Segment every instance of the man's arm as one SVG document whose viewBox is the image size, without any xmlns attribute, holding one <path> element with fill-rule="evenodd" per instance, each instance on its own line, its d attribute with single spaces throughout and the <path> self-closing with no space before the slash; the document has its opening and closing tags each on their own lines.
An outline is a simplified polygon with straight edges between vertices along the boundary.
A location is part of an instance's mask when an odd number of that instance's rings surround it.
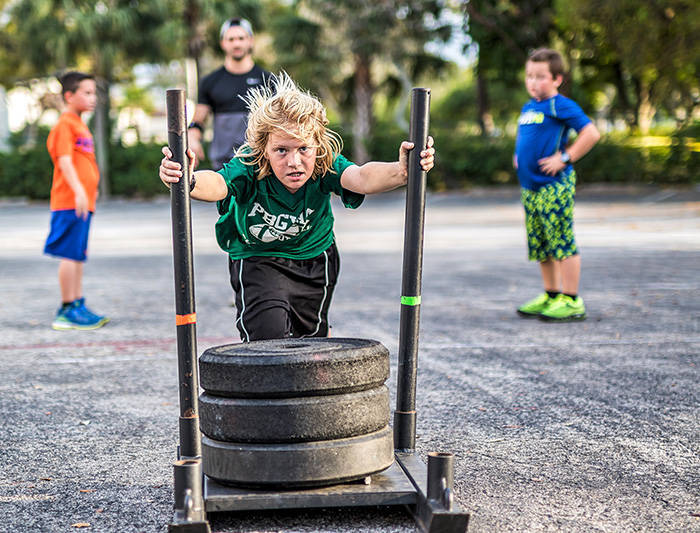
<svg viewBox="0 0 700 533">
<path fill-rule="evenodd" d="M 57 163 L 67 182 L 74 192 L 75 198 L 75 211 L 77 216 L 86 219 L 89 211 L 88 198 L 83 185 L 78 176 L 77 172 L 73 163 L 71 154 L 58 157 Z"/>
<path fill-rule="evenodd" d="M 202 129 L 195 127 L 189 127 L 187 131 L 188 139 L 188 145 L 194 152 L 196 157 L 195 164 L 195 168 L 200 160 L 204 159 L 205 157 L 204 151 L 202 146 L 203 128 L 212 109 L 207 105 L 198 103 L 195 108 L 194 114 L 190 124 L 198 124 Z"/>
<path fill-rule="evenodd" d="M 341 176 L 341 187 L 362 194 L 373 194 L 392 190 L 406 183 L 408 174 L 408 153 L 413 147 L 413 143 L 405 141 L 400 145 L 399 160 L 395 162 L 369 162 L 359 166 L 353 165 L 345 169 Z M 420 153 L 421 158 L 420 164 L 424 171 L 429 171 L 434 165 L 434 156 L 433 139 L 429 136 L 427 148 Z"/>
<path fill-rule="evenodd" d="M 590 123 L 580 130 L 576 139 L 566 150 L 570 157 L 570 162 L 572 163 L 579 160 L 587 154 L 598 141 L 601 135 L 593 123 Z M 555 175 L 566 167 L 567 164 L 561 160 L 562 153 L 558 151 L 551 156 L 538 160 L 541 170 L 548 175 Z"/>
</svg>

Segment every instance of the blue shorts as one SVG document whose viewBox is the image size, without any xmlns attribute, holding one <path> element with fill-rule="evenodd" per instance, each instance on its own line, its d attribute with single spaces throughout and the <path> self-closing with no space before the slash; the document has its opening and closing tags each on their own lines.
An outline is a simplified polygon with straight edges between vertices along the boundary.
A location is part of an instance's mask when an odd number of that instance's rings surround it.
<svg viewBox="0 0 700 533">
<path fill-rule="evenodd" d="M 75 210 L 71 209 L 67 210 L 62 210 L 52 211 L 51 215 L 50 232 L 47 238 L 44 249 L 45 254 L 81 262 L 86 262 L 88 237 L 92 215 L 90 211 L 86 219 L 76 216 Z"/>
</svg>

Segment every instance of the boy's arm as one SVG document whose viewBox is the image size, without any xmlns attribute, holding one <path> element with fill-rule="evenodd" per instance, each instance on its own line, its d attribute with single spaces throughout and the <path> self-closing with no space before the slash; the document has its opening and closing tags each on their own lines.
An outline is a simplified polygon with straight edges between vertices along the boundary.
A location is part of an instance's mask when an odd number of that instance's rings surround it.
<svg viewBox="0 0 700 533">
<path fill-rule="evenodd" d="M 340 184 L 343 188 L 361 194 L 372 194 L 392 190 L 406 183 L 408 174 L 408 153 L 413 147 L 413 143 L 405 141 L 400 145 L 399 160 L 395 162 L 378 162 L 372 161 L 360 166 L 353 165 L 345 169 L 341 176 Z M 424 171 L 428 171 L 434 166 L 434 156 L 433 139 L 429 136 L 426 150 L 420 153 L 421 157 L 420 164 Z"/>
<path fill-rule="evenodd" d="M 58 156 L 57 164 L 64 176 L 66 181 L 74 192 L 75 198 L 75 208 L 76 216 L 86 219 L 89 211 L 89 205 L 87 195 L 84 187 L 78 176 L 77 172 L 73 164 L 71 155 Z"/>
<path fill-rule="evenodd" d="M 216 172 L 209 170 L 203 170 L 192 173 L 195 182 L 195 186 L 190 193 L 191 197 L 199 200 L 212 202 L 225 199 L 228 195 L 228 188 L 223 176 Z M 159 177 L 168 188 L 170 188 L 170 184 L 179 182 L 179 180 L 183 175 L 180 164 L 171 160 L 172 154 L 167 146 L 162 149 L 164 157 L 159 168 Z M 190 164 L 193 166 L 195 155 L 190 147 L 187 154 L 190 160 Z"/>
<path fill-rule="evenodd" d="M 579 160 L 588 153 L 600 138 L 600 133 L 592 122 L 580 130 L 576 139 L 566 150 L 570 157 L 570 162 L 573 163 Z M 562 153 L 558 151 L 551 156 L 538 160 L 541 170 L 548 175 L 554 175 L 564 169 L 568 163 L 562 161 L 561 157 Z"/>
<path fill-rule="evenodd" d="M 192 198 L 203 201 L 214 202 L 225 199 L 228 195 L 228 188 L 224 179 L 219 173 L 211 170 L 203 170 L 194 172 L 195 186 L 190 195 Z"/>
</svg>

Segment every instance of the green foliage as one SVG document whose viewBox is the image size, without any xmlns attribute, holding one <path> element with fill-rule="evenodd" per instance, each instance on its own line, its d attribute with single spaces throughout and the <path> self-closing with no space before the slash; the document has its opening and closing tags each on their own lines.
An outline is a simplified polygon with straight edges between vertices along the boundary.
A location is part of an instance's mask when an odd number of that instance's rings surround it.
<svg viewBox="0 0 700 533">
<path fill-rule="evenodd" d="M 124 87 L 122 99 L 121 100 L 116 107 L 119 109 L 130 108 L 137 109 L 135 108 L 141 109 L 145 114 L 152 114 L 155 108 L 154 103 L 147 88 L 141 87 L 134 84 L 129 84 Z"/>
<path fill-rule="evenodd" d="M 53 166 L 46 148 L 47 129 L 42 128 L 38 133 L 36 141 L 26 145 L 26 137 L 21 134 L 14 134 L 10 140 L 14 147 L 9 153 L 0 153 L 3 163 L 0 167 L 0 197 L 23 197 L 35 200 L 45 200 L 49 198 L 52 180 Z M 157 174 L 162 155 L 159 144 L 151 143 L 131 146 L 114 145 L 110 146 L 110 174 L 112 178 L 113 195 L 134 198 L 146 198 L 166 192 Z"/>
<path fill-rule="evenodd" d="M 169 10 L 166 24 L 170 33 L 169 45 L 177 53 L 176 57 L 185 56 L 195 58 L 199 58 L 207 47 L 219 53 L 220 31 L 221 24 L 226 20 L 233 17 L 240 17 L 249 20 L 256 32 L 265 28 L 266 19 L 262 13 L 263 9 L 260 0 L 188 0 L 184 2 L 180 0 L 168 0 Z"/>
<path fill-rule="evenodd" d="M 613 89 L 615 95 L 608 115 L 622 117 L 631 126 L 646 132 L 650 126 L 651 118 L 660 111 L 679 121 L 688 120 L 700 104 L 697 98 L 700 75 L 700 42 L 697 38 L 700 27 L 700 3 L 683 0 L 671 0 L 664 2 L 640 2 L 636 0 L 620 0 L 613 2 L 598 0 L 556 0 L 558 23 L 564 37 L 564 44 L 580 66 L 579 73 L 580 82 L 590 95 L 594 90 Z"/>
<path fill-rule="evenodd" d="M 477 118 L 475 111 L 477 103 L 477 98 L 475 85 L 470 74 L 459 73 L 450 80 L 447 87 L 432 87 L 431 102 L 431 125 L 439 127 L 458 127 L 459 122 L 468 121 L 475 125 Z"/>
<path fill-rule="evenodd" d="M 382 161 L 393 161 L 397 159 L 399 150 L 400 142 L 408 138 L 407 133 L 397 126 L 395 122 L 381 121 L 376 124 L 369 147 L 371 152 L 372 159 Z"/>
<path fill-rule="evenodd" d="M 3 163 L 0 167 L 0 196 L 7 197 L 23 197 L 33 199 L 49 199 L 52 179 L 52 164 L 45 146 L 38 145 L 30 148 L 17 149 L 11 152 L 2 154 Z"/>
<path fill-rule="evenodd" d="M 139 143 L 132 146 L 114 145 L 110 146 L 110 171 L 112 190 L 113 195 L 132 198 L 136 197 L 143 198 L 149 198 L 157 194 L 162 194 L 166 191 L 161 181 L 158 177 L 158 167 L 163 156 L 160 150 L 161 145 L 153 143 Z"/>
<path fill-rule="evenodd" d="M 692 183 L 700 183 L 700 121 L 698 121 L 688 127 L 677 131 L 671 137 L 671 144 L 666 162 L 666 169 L 669 180 L 680 183 L 688 181 Z"/>
<path fill-rule="evenodd" d="M 301 16 L 290 7 L 284 7 L 277 12 L 270 22 L 271 32 L 274 37 L 277 62 L 299 85 L 317 94 L 328 87 L 329 77 L 329 66 L 339 63 L 342 59 L 341 54 L 331 47 L 322 45 L 323 27 L 317 22 Z"/>
<path fill-rule="evenodd" d="M 666 146 L 641 147 L 624 143 L 619 143 L 603 140 L 584 158 L 575 164 L 577 171 L 585 182 L 606 183 L 638 183 L 662 185 L 671 185 L 694 184 L 700 182 L 700 153 L 690 145 L 697 140 L 691 139 L 672 139 L 672 145 Z"/>
<path fill-rule="evenodd" d="M 358 138 L 354 142 L 354 157 L 362 162 L 368 155 L 366 143 L 370 138 L 375 119 L 374 112 L 375 96 L 379 94 L 395 100 L 398 93 L 405 94 L 419 76 L 444 71 L 448 64 L 445 60 L 426 52 L 426 43 L 448 40 L 453 27 L 441 20 L 441 13 L 448 8 L 446 0 L 386 0 L 371 2 L 364 0 L 298 0 L 277 11 L 272 24 L 274 43 L 279 65 L 302 80 L 340 114 L 344 122 L 351 123 Z"/>
<path fill-rule="evenodd" d="M 435 167 L 429 174 L 429 186 L 435 190 L 457 189 L 477 185 L 493 185 L 516 184 L 517 180 L 512 165 L 512 156 L 514 149 L 514 139 L 499 137 L 490 138 L 477 135 L 455 135 L 455 131 L 448 129 L 441 129 L 432 131 L 437 149 Z"/>
<path fill-rule="evenodd" d="M 579 183 L 651 184 L 660 185 L 684 185 L 700 183 L 700 145 L 697 139 L 684 134 L 692 132 L 697 133 L 700 129 L 700 123 L 670 138 L 671 143 L 667 146 L 662 142 L 647 147 L 637 138 L 604 138 L 581 160 L 575 164 Z M 449 190 L 480 186 L 518 185 L 518 179 L 512 163 L 515 141 L 510 137 L 485 137 L 473 134 L 465 134 L 448 127 L 438 127 L 434 125 L 430 128 L 437 147 L 435 168 L 428 174 L 428 185 L 433 190 Z M 370 145 L 373 159 L 387 161 L 396 159 L 399 144 L 407 135 L 393 124 L 378 123 Z M 343 135 L 346 147 L 352 143 L 351 136 Z"/>
<path fill-rule="evenodd" d="M 641 149 L 612 142 L 603 139 L 582 159 L 575 164 L 579 183 L 591 182 L 612 183 L 649 183 L 653 181 L 650 171 L 650 166 L 644 153 Z"/>
<path fill-rule="evenodd" d="M 669 145 L 641 146 L 637 138 L 603 139 L 575 166 L 579 183 L 594 183 L 684 185 L 700 183 L 700 145 L 697 138 L 686 136 L 687 133 L 700 131 L 699 123 L 671 137 Z M 429 173 L 428 184 L 432 190 L 462 189 L 477 186 L 517 185 L 517 177 L 512 165 L 514 139 L 506 137 L 489 138 L 477 135 L 460 134 L 451 128 L 432 128 L 437 148 L 436 167 Z M 166 192 L 157 176 L 157 170 L 161 157 L 160 144 L 146 143 L 128 147 L 113 144 L 110 148 L 110 169 L 114 195 L 129 198 L 148 198 Z M 37 200 L 48 200 L 51 186 L 52 166 L 43 138 L 32 147 L 22 146 L 2 155 L 3 163 L 0 167 L 0 197 L 24 197 Z M 379 122 L 369 145 L 373 159 L 387 161 L 396 160 L 400 143 L 407 135 L 393 123 Z M 340 127 L 333 127 L 344 139 L 344 154 L 351 154 L 353 145 L 352 136 Z"/>
<path fill-rule="evenodd" d="M 154 36 L 168 18 L 169 4 L 172 0 L 154 0 L 147 2 L 135 2 L 131 0 L 102 0 L 98 2 L 83 0 L 68 2 L 57 0 L 19 0 L 8 6 L 6 14 L 7 18 L 3 28 L 5 47 L 0 57 L 12 67 L 7 69 L 0 69 L 0 83 L 7 84 L 31 77 L 41 77 L 71 67 L 89 71 L 108 80 L 114 79 L 120 71 L 128 71 L 130 66 L 140 61 L 154 61 L 179 57 L 167 39 L 158 39 Z"/>
<path fill-rule="evenodd" d="M 438 23 L 437 17 L 446 6 L 445 0 L 386 0 L 371 2 L 364 0 L 301 0 L 298 4 L 309 9 L 315 16 L 325 20 L 325 29 L 336 35 L 336 46 L 348 46 L 352 54 L 365 57 L 382 57 L 410 61 L 416 52 L 421 52 L 423 44 L 432 39 L 448 40 L 451 31 L 447 25 Z M 432 18 L 432 23 L 426 25 L 426 18 Z"/>
<path fill-rule="evenodd" d="M 660 142 L 625 137 L 604 139 L 576 167 L 583 182 L 697 183 L 700 172 L 698 144 L 700 124 L 688 124 L 697 113 L 700 70 L 700 4 L 683 0 L 653 2 L 586 0 L 459 0 L 263 0 L 153 0 L 145 3 L 132 0 L 17 0 L 2 2 L 4 16 L 0 22 L 0 83 L 8 86 L 69 68 L 87 69 L 103 78 L 124 83 L 132 81 L 131 65 L 143 61 L 165 62 L 186 56 L 198 58 L 207 43 L 218 53 L 218 31 L 222 20 L 235 15 L 249 18 L 259 34 L 260 55 L 272 69 L 284 68 L 302 85 L 321 97 L 346 144 L 345 154 L 366 143 L 372 159 L 393 160 L 405 132 L 406 99 L 412 85 L 424 84 L 435 88 L 430 127 L 438 146 L 438 165 L 430 174 L 430 187 L 441 189 L 478 185 L 516 184 L 511 164 L 515 118 L 526 97 L 521 76 L 525 55 L 533 47 L 548 46 L 560 49 L 573 70 L 569 93 L 596 120 L 624 120 L 633 127 L 642 115 L 664 119 L 663 127 L 654 126 Z M 10 139 L 11 149 L 0 168 L 0 194 L 47 198 L 52 170 L 44 146 L 45 133 L 34 126 Z M 148 196 L 159 192 L 161 186 L 155 174 L 160 154 L 159 145 L 140 144 L 134 147 L 110 146 L 107 170 L 113 194 L 124 196 Z M 426 43 L 446 42 L 454 27 L 443 14 L 458 9 L 464 16 L 464 28 L 480 60 L 473 72 L 456 72 L 441 59 L 426 52 Z M 144 93 L 126 85 L 131 107 L 150 108 Z M 477 138 L 478 127 L 487 125 L 487 118 L 490 137 Z"/>
<path fill-rule="evenodd" d="M 571 96 L 588 112 L 612 121 L 623 120 L 629 128 L 647 133 L 653 125 L 652 118 L 658 122 L 670 119 L 682 125 L 698 114 L 700 84 L 700 3 L 686 0 L 669 0 L 665 2 L 647 2 L 635 0 L 500 0 L 496 2 L 485 0 L 461 0 L 461 5 L 465 14 L 464 26 L 471 40 L 470 50 L 478 49 L 478 62 L 475 68 L 478 81 L 477 114 L 502 126 L 507 117 L 502 112 L 522 86 L 521 72 L 526 55 L 533 48 L 545 46 L 558 49 L 571 66 L 571 77 L 565 77 L 562 93 Z M 489 121 L 482 120 L 485 130 L 490 131 Z"/>
<path fill-rule="evenodd" d="M 503 0 L 496 2 L 489 0 L 464 0 L 465 22 L 469 35 L 479 48 L 479 69 L 482 75 L 490 81 L 498 79 L 506 86 L 512 88 L 519 88 L 522 84 L 520 73 L 530 50 L 540 47 L 547 43 L 554 28 L 554 15 L 552 0 Z"/>
</svg>

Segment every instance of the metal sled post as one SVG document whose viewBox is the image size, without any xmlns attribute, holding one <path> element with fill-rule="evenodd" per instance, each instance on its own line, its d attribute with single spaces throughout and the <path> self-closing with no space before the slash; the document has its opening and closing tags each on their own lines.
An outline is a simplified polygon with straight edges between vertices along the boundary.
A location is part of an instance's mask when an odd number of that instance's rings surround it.
<svg viewBox="0 0 700 533">
<path fill-rule="evenodd" d="M 465 532 L 470 517 L 453 502 L 453 455 L 448 453 L 429 453 L 427 473 L 424 464 L 415 452 L 416 420 L 416 391 L 422 275 L 422 264 L 427 174 L 420 166 L 420 150 L 428 144 L 430 89 L 416 87 L 412 92 L 409 139 L 416 148 L 409 153 L 404 243 L 397 383 L 397 404 L 394 416 L 394 441 L 396 461 L 401 467 L 416 489 L 416 503 L 408 507 L 422 531 L 431 533 L 444 532 Z"/>
<path fill-rule="evenodd" d="M 171 187 L 171 206 L 175 292 L 180 417 L 179 422 L 179 435 L 178 460 L 174 464 L 174 488 L 175 510 L 173 520 L 169 525 L 169 533 L 210 533 L 210 528 L 205 515 L 202 492 L 201 441 L 199 429 L 198 402 L 198 385 L 194 283 L 190 197 L 190 178 L 187 151 L 185 92 L 181 88 L 166 91 L 168 138 L 169 146 L 175 161 L 181 164 L 183 169 L 183 178 Z"/>
</svg>

